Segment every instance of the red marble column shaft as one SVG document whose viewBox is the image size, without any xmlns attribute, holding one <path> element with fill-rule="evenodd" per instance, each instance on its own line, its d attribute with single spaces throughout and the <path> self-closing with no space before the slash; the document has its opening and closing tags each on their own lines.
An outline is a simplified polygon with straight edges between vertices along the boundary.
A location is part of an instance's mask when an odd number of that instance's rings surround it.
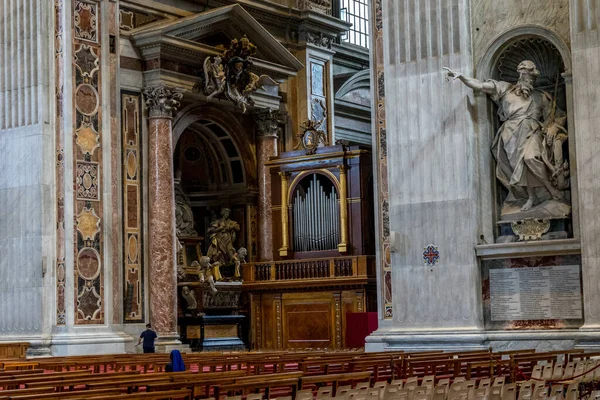
<svg viewBox="0 0 600 400">
<path fill-rule="evenodd" d="M 271 180 L 269 168 L 264 164 L 272 157 L 277 156 L 277 135 L 268 136 L 262 135 L 257 137 L 258 188 L 258 235 L 258 258 L 262 261 L 268 261 L 273 259 L 272 219 Z"/>
<path fill-rule="evenodd" d="M 270 169 L 265 165 L 269 160 L 270 157 L 274 157 L 278 155 L 278 136 L 281 130 L 279 125 L 285 122 L 285 114 L 284 112 L 267 109 L 255 112 L 256 134 L 257 160 L 258 168 L 258 188 L 259 192 L 258 201 L 258 259 L 262 261 L 269 261 L 273 259 L 273 238 L 272 219 L 271 182 Z"/>
<path fill-rule="evenodd" d="M 144 92 L 149 111 L 148 188 L 149 212 L 148 220 L 149 238 L 149 277 L 150 299 L 150 322 L 157 333 L 161 342 L 178 342 L 177 325 L 177 302 L 176 247 L 176 233 L 172 141 L 172 114 L 179 105 L 178 101 L 182 96 L 182 90 L 161 86 L 152 88 L 146 88 Z"/>
<path fill-rule="evenodd" d="M 177 322 L 177 288 L 175 238 L 175 210 L 172 153 L 172 118 L 158 117 L 149 118 L 148 194 L 149 198 L 149 274 L 151 324 L 160 337 L 171 336 L 177 336 L 176 328 Z"/>
</svg>

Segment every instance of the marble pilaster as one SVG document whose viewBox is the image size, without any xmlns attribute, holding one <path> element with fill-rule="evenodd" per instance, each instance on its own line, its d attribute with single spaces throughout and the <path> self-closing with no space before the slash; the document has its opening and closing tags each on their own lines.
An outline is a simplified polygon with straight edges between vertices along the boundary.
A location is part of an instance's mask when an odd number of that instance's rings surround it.
<svg viewBox="0 0 600 400">
<path fill-rule="evenodd" d="M 271 179 L 269 169 L 265 164 L 270 158 L 278 155 L 278 146 L 277 141 L 281 130 L 280 126 L 284 121 L 285 113 L 268 109 L 266 110 L 261 110 L 255 113 L 258 174 L 259 197 L 258 200 L 258 227 L 260 238 L 258 245 L 258 258 L 262 261 L 273 260 L 272 236 L 271 191 Z"/>
<path fill-rule="evenodd" d="M 150 321 L 159 336 L 159 342 L 178 344 L 178 335 L 176 330 L 177 320 L 176 290 L 177 280 L 176 274 L 175 225 L 175 211 L 172 152 L 172 113 L 179 105 L 179 100 L 182 96 L 182 90 L 160 86 L 147 88 L 144 91 L 149 114 L 148 189 L 149 213 L 149 249 L 150 259 L 149 268 L 150 308 Z"/>
<path fill-rule="evenodd" d="M 584 307 L 585 324 L 580 330 L 597 332 L 600 328 L 600 221 L 597 216 L 597 202 L 600 195 L 600 182 L 597 177 L 600 172 L 600 160 L 597 154 L 600 143 L 597 128 L 600 122 L 600 88 L 595 82 L 600 72 L 600 41 L 598 37 L 598 28 L 600 21 L 596 2 L 569 0 L 570 12 L 572 55 L 573 99 L 574 117 L 569 120 L 569 143 L 575 143 L 578 190 Z M 586 347 L 600 347 L 600 339 L 592 338 L 587 341 Z"/>
<path fill-rule="evenodd" d="M 479 348 L 483 339 L 478 261 L 472 251 L 477 242 L 478 215 L 474 211 L 478 206 L 476 140 L 472 119 L 469 114 L 470 92 L 445 81 L 442 66 L 450 66 L 469 76 L 474 71 L 471 50 L 469 1 L 444 2 L 431 10 L 419 0 L 384 1 L 381 16 L 383 42 L 374 44 L 375 49 L 384 53 L 383 64 L 386 80 L 377 83 L 385 85 L 385 115 L 387 132 L 394 132 L 386 137 L 387 165 L 389 177 L 389 227 L 396 239 L 391 260 L 392 273 L 389 286 L 392 291 L 393 318 L 385 321 L 382 315 L 379 329 L 367 338 L 367 349 L 398 348 L 437 348 L 452 344 L 459 348 Z M 423 253 L 428 244 L 440 249 L 440 261 L 431 266 L 424 264 Z M 380 260 L 387 256 L 378 248 Z M 386 163 L 380 162 L 376 168 L 384 168 Z"/>
</svg>

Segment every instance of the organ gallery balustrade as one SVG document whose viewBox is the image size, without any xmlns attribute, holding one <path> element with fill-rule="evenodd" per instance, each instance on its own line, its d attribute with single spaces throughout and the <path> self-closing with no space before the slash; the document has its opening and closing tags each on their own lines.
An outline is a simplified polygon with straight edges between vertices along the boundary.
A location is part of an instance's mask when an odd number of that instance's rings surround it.
<svg viewBox="0 0 600 400">
<path fill-rule="evenodd" d="M 243 265 L 244 284 L 260 283 L 265 284 L 284 281 L 312 281 L 325 279 L 331 284 L 335 284 L 337 280 L 343 280 L 346 284 L 348 280 L 362 280 L 366 281 L 372 266 L 372 257 L 364 256 L 349 256 L 347 257 L 338 257 L 322 259 L 306 259 L 250 263 Z"/>
</svg>

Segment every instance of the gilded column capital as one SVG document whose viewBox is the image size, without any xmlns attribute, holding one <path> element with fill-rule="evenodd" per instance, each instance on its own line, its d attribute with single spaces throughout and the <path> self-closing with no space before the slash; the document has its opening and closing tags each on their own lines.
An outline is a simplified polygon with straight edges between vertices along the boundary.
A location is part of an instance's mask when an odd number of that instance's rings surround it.
<svg viewBox="0 0 600 400">
<path fill-rule="evenodd" d="M 257 110 L 259 111 L 254 112 L 254 119 L 256 128 L 257 136 L 262 137 L 278 137 L 281 133 L 281 129 L 279 125 L 284 123 L 287 114 L 285 112 L 276 110 L 269 109 Z"/>
<path fill-rule="evenodd" d="M 280 171 L 278 173 L 282 181 L 287 181 L 288 177 L 292 174 L 289 172 L 284 172 Z"/>
<path fill-rule="evenodd" d="M 173 114 L 180 105 L 179 101 L 183 96 L 184 89 L 175 88 L 161 85 L 156 87 L 148 87 L 144 88 L 143 92 L 149 112 L 149 118 L 172 118 Z"/>
</svg>

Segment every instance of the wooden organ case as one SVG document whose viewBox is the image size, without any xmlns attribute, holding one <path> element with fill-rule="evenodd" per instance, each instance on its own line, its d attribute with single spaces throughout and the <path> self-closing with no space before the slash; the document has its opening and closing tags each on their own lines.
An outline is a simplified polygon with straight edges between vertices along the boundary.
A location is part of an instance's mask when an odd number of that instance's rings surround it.
<svg viewBox="0 0 600 400">
<path fill-rule="evenodd" d="M 252 349 L 337 349 L 345 347 L 346 313 L 376 311 L 375 277 L 372 160 L 370 151 L 366 147 L 337 145 L 318 148 L 316 154 L 307 155 L 303 150 L 282 153 L 267 163 L 271 177 L 272 205 L 271 209 L 273 236 L 260 239 L 272 241 L 272 259 L 244 265 L 244 290 L 249 296 L 251 323 L 250 342 Z"/>
</svg>

